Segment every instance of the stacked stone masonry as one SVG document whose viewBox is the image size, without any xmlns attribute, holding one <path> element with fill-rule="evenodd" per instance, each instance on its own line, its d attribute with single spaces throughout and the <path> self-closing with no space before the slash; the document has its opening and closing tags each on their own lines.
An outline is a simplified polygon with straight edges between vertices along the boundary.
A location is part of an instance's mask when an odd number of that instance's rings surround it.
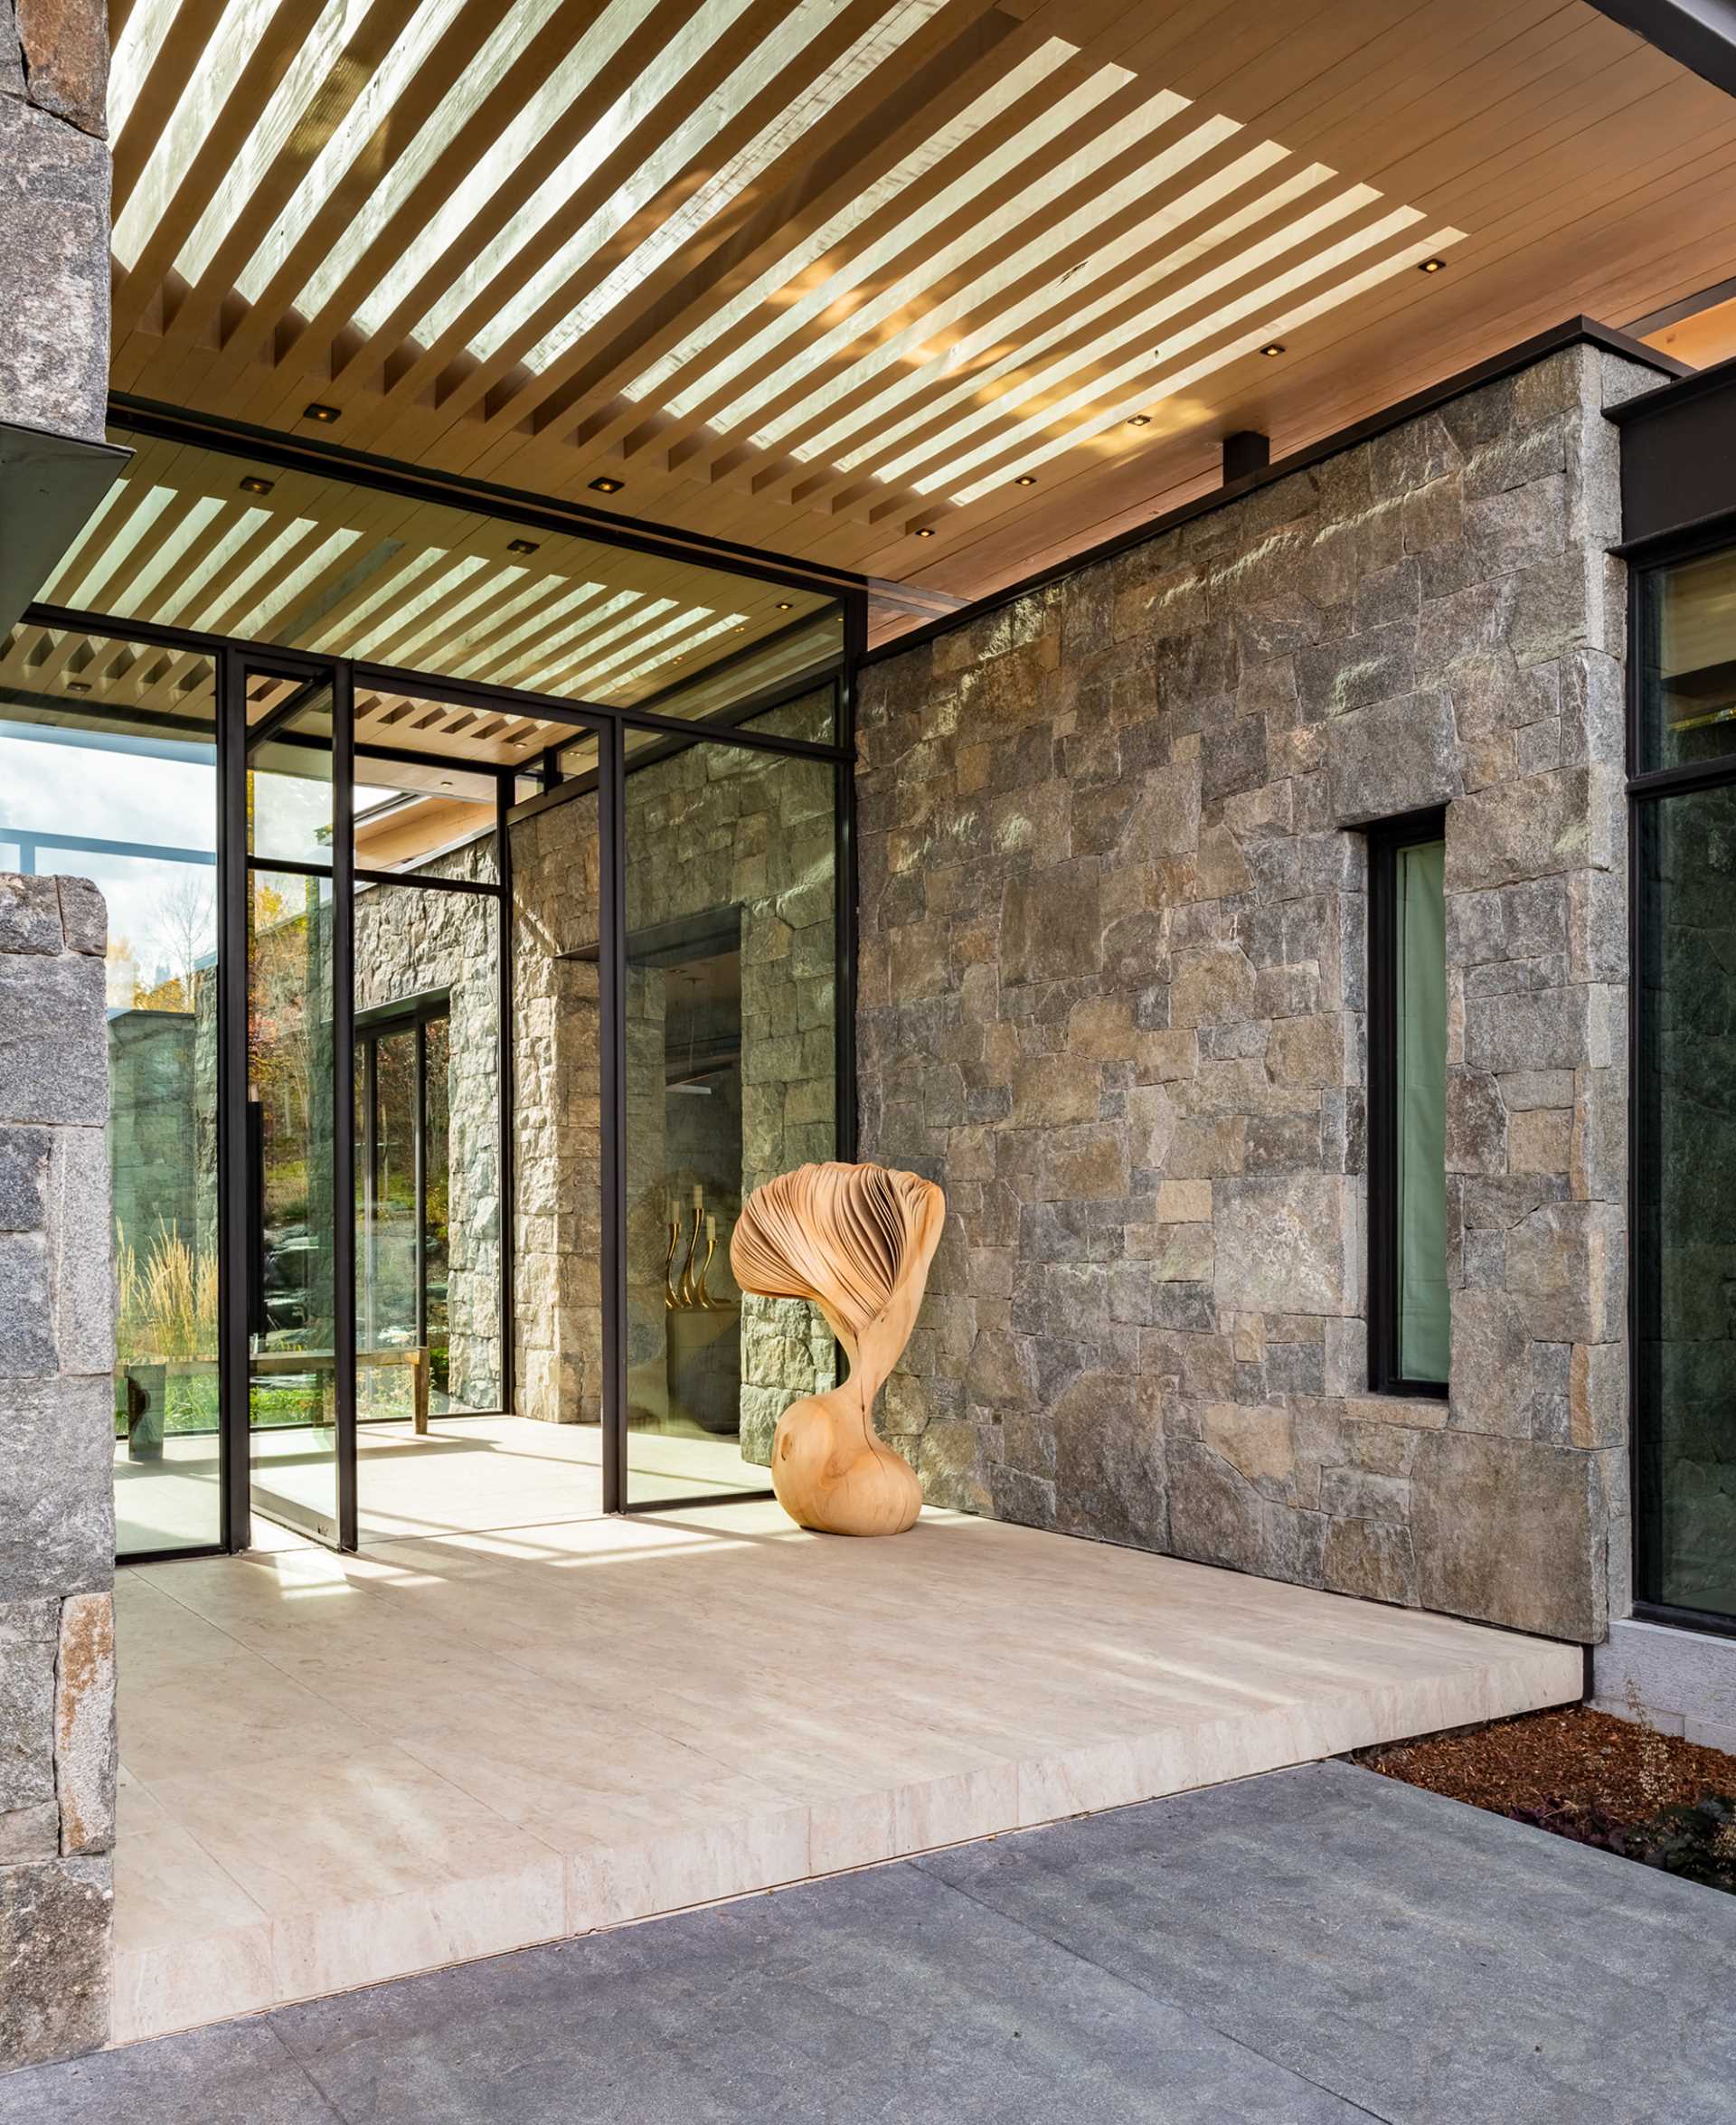
<svg viewBox="0 0 1736 2125">
<path fill-rule="evenodd" d="M 0 255 L 8 262 L 6 320 L 0 331 L 0 420 L 90 439 L 102 435 L 107 403 L 110 299 L 108 231 L 111 162 L 107 139 L 108 18 L 102 0 L 0 0 Z"/>
<path fill-rule="evenodd" d="M 1581 342 L 868 669 L 862 690 L 859 789 L 863 1154 L 939 1180 L 950 1212 L 920 1325 L 887 1395 L 885 1424 L 935 1502 L 1335 1590 L 1592 1641 L 1626 1606 L 1624 571 L 1607 551 L 1618 541 L 1618 434 L 1602 410 L 1657 378 Z M 1450 1400 L 1371 1395 L 1366 1335 L 1366 825 L 1440 804 L 1447 808 Z"/>
<path fill-rule="evenodd" d="M 0 874 L 0 2067 L 70 2054 L 101 2045 L 107 2035 L 116 1768 L 112 1589 L 115 1545 L 111 1467 L 114 1302 L 108 1158 L 103 901 L 88 881 Z"/>
</svg>

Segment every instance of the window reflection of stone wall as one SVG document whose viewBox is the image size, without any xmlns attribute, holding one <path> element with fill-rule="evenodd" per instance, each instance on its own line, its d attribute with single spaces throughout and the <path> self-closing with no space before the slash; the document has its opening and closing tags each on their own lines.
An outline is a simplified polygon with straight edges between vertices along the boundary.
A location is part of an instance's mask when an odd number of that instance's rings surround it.
<svg viewBox="0 0 1736 2125">
<path fill-rule="evenodd" d="M 834 774 L 830 764 L 701 744 L 629 773 L 627 788 L 628 929 L 634 933 L 739 907 L 741 968 L 741 1173 L 726 1214 L 753 1187 L 799 1163 L 834 1157 L 835 962 Z M 521 1413 L 559 1421 L 594 1420 L 600 1407 L 597 965 L 557 958 L 598 940 L 595 800 L 585 795 L 514 827 L 518 1241 L 516 1265 Z M 635 968 L 628 981 L 627 1039 L 629 1374 L 644 1382 L 665 1364 L 664 1282 L 672 1164 L 687 1154 L 666 1140 L 666 983 L 664 968 Z M 803 1304 L 747 1300 L 741 1318 L 742 1454 L 764 1462 L 778 1416 L 791 1399 L 833 1383 L 834 1346 L 817 1316 Z M 727 1251 L 728 1230 L 719 1218 L 719 1256 Z M 783 713 L 803 730 L 801 705 Z"/>
<path fill-rule="evenodd" d="M 406 886 L 360 887 L 355 897 L 354 992 L 357 1013 L 441 990 L 449 996 L 448 1402 L 456 1407 L 481 1411 L 503 1407 L 500 1365 L 501 1205 L 499 1148 L 498 917 L 495 902 L 481 896 Z M 437 874 L 493 881 L 493 853 L 486 841 L 469 844 L 426 866 Z"/>
<path fill-rule="evenodd" d="M 1646 1088 L 1656 1119 L 1657 1285 L 1656 1341 L 1647 1352 L 1658 1431 L 1659 1592 L 1674 1605 L 1736 1613 L 1736 1422 L 1731 1413 L 1736 1345 L 1736 790 L 1724 788 L 1661 800 L 1648 820 L 1647 999 L 1653 1080 Z"/>
<path fill-rule="evenodd" d="M 514 1015 L 515 1412 L 550 1422 L 600 1422 L 602 1384 L 600 1327 L 600 1027 L 597 964 L 561 956 L 595 943 L 598 933 L 598 848 L 595 798 L 583 797 L 514 826 Z"/>
</svg>

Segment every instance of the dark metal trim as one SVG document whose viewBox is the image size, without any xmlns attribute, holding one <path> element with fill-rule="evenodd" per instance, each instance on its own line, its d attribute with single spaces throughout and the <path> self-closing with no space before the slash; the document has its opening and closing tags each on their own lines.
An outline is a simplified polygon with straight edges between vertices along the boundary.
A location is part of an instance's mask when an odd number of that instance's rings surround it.
<svg viewBox="0 0 1736 2125">
<path fill-rule="evenodd" d="M 1626 1295 L 1628 1425 L 1632 1581 L 1637 1596 L 1653 1582 L 1658 1535 L 1659 1497 L 1641 1431 L 1648 1428 L 1652 1400 L 1643 1378 L 1644 1327 L 1650 1311 L 1651 1218 L 1644 1176 L 1653 1170 L 1650 1117 L 1652 1076 L 1645 1059 L 1649 1015 L 1643 1010 L 1645 949 L 1642 907 L 1645 897 L 1641 866 L 1644 805 L 1630 793 L 1626 819 L 1628 866 L 1628 1054 L 1627 1211 L 1628 1271 Z M 1643 571 L 1636 567 L 1628 571 L 1628 654 L 1626 676 L 1627 757 L 1630 771 L 1638 758 L 1644 689 L 1639 675 L 1645 650 Z"/>
<path fill-rule="evenodd" d="M 496 921 L 497 954 L 497 1166 L 499 1176 L 500 1342 L 501 1398 L 504 1409 L 517 1409 L 515 1305 L 515 1190 L 514 1145 L 515 1099 L 514 954 L 515 931 L 510 815 L 513 784 L 504 778 L 496 787 L 495 864 L 499 897 Z"/>
<path fill-rule="evenodd" d="M 770 1488 L 684 1497 L 675 1497 L 624 1503 L 618 1509 L 625 1516 L 676 1512 L 749 1502 L 760 1502 L 774 1498 L 776 1494 Z"/>
<path fill-rule="evenodd" d="M 331 970 L 335 1107 L 333 1131 L 334 1223 L 334 1371 L 336 1425 L 338 1547 L 349 1553 L 359 1544 L 356 1385 L 354 1119 L 354 809 L 353 698 L 348 667 L 339 666 L 332 675 L 334 862 Z"/>
<path fill-rule="evenodd" d="M 627 1506 L 627 1466 L 628 1306 L 626 1191 L 627 1180 L 626 1011 L 627 927 L 624 732 L 618 726 L 599 733 L 600 783 L 599 791 L 601 1203 L 602 1489 L 604 1512 L 619 1512 Z"/>
<path fill-rule="evenodd" d="M 109 425 L 127 431 L 386 492 L 634 551 L 826 595 L 867 594 L 867 580 L 856 571 L 797 560 L 742 543 L 676 529 L 455 474 L 423 469 L 386 458 L 117 392 L 109 396 Z"/>
<path fill-rule="evenodd" d="M 219 1039 L 217 1128 L 219 1214 L 219 1422 L 222 1548 L 232 1553 L 250 1544 L 250 1385 L 249 1364 L 250 1267 L 248 1172 L 247 1168 L 249 925 L 244 678 L 238 652 L 225 650 L 216 664 L 219 898 L 217 979 Z"/>
<path fill-rule="evenodd" d="M 1235 483 L 1233 493 L 1220 486 L 967 605 L 958 612 L 897 637 L 865 654 L 861 663 L 872 666 L 923 647 L 1088 567 L 1098 564 L 1382 434 L 1467 392 L 1505 377 L 1569 346 L 1588 342 L 1677 378 L 1695 374 L 1689 366 L 1606 325 L 1580 315 L 1272 462 L 1267 470 Z M 1626 409 L 1610 409 L 1609 418 L 1618 418 Z M 1644 398 L 1628 402 L 1628 408 L 1646 403 Z"/>
<path fill-rule="evenodd" d="M 241 652 L 250 670 L 274 669 L 279 677 L 316 679 L 341 667 L 351 672 L 353 690 L 381 690 L 529 721 L 553 722 L 584 731 L 612 722 L 684 738 L 705 733 L 746 749 L 838 757 L 840 747 L 760 732 L 726 722 L 673 718 L 634 707 L 551 695 L 425 672 L 288 649 L 269 642 L 235 639 L 72 609 L 37 604 L 28 608 L 22 623 L 139 643 L 214 659 L 231 647 Z M 469 761 L 453 755 L 389 747 L 370 741 L 356 749 L 358 758 L 448 767 L 462 773 L 534 777 L 538 764 Z M 816 688 L 835 674 L 829 670 L 815 677 Z M 299 734 L 288 733 L 277 741 L 287 742 Z"/>
<path fill-rule="evenodd" d="M 1726 93 L 1736 94 L 1736 8 L 1727 0 L 1590 0 L 1599 13 Z"/>
<path fill-rule="evenodd" d="M 1636 1599 L 1631 1610 L 1632 1620 L 1652 1623 L 1722 1638 L 1736 1638 L 1736 1619 L 1721 1613 L 1673 1606 Z"/>
<path fill-rule="evenodd" d="M 860 892 L 855 775 L 857 697 L 855 677 L 866 651 L 866 616 L 847 616 L 844 668 L 838 687 L 835 714 L 838 734 L 847 752 L 837 767 L 835 792 L 835 898 L 837 967 L 834 1006 L 837 1064 L 835 1122 L 836 1156 L 848 1162 L 860 1157 L 860 1088 L 858 1066 L 857 980 L 860 933 L 859 895 Z"/>
<path fill-rule="evenodd" d="M 1669 525 L 1607 549 L 1614 556 L 1638 565 L 1649 565 L 1656 558 L 1686 558 L 1696 551 L 1715 551 L 1736 535 L 1736 505 L 1717 510 L 1677 524 Z"/>
<path fill-rule="evenodd" d="M 1622 329 L 1633 336 L 1643 339 L 1736 298 L 1736 276 L 1721 280 L 1639 317 L 1628 320 Z"/>
<path fill-rule="evenodd" d="M 499 898 L 500 887 L 492 881 L 446 877 L 412 872 L 391 872 L 367 868 L 354 870 L 352 874 L 356 883 L 373 886 L 400 887 Z M 273 864 L 272 868 L 288 867 Z"/>
<path fill-rule="evenodd" d="M 429 1124 L 427 1044 L 431 1015 L 419 1012 L 414 1021 L 416 1126 L 413 1162 L 413 1183 L 416 1226 L 417 1266 L 415 1294 L 416 1342 L 428 1354 L 428 1195 L 427 1142 Z M 377 1072 L 377 1041 L 370 1043 L 371 1072 Z M 370 1127 L 377 1127 L 371 1102 Z M 425 1355 L 430 1374 L 429 1384 L 431 1391 L 431 1357 Z M 449 1148 L 450 1132 L 448 1117 L 448 1137 Z"/>
<path fill-rule="evenodd" d="M 1398 1298 L 1397 1104 L 1396 857 L 1401 849 L 1445 837 L 1446 808 L 1431 808 L 1382 822 L 1368 828 L 1368 1102 L 1367 1123 L 1368 1194 L 1368 1345 L 1370 1393 L 1440 1401 L 1448 1395 L 1448 1384 L 1406 1379 L 1399 1369 Z"/>
</svg>

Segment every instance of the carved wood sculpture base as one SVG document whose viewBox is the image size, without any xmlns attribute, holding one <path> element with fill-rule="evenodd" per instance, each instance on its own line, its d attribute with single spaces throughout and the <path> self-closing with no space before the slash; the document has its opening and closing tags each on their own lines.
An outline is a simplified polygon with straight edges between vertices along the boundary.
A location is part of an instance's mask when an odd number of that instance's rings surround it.
<svg viewBox="0 0 1736 2125">
<path fill-rule="evenodd" d="M 900 1534 L 914 1524 L 921 1506 L 920 1487 L 908 1464 L 876 1436 L 873 1416 L 874 1398 L 910 1340 L 944 1224 L 945 1200 L 939 1186 L 912 1174 L 870 1165 L 804 1165 L 754 1191 L 744 1205 L 731 1241 L 731 1269 L 741 1289 L 762 1296 L 809 1299 L 817 1306 L 850 1359 L 850 1374 L 843 1385 L 790 1404 L 778 1421 L 772 1450 L 772 1482 L 779 1504 L 801 1526 L 862 1536 Z"/>
</svg>

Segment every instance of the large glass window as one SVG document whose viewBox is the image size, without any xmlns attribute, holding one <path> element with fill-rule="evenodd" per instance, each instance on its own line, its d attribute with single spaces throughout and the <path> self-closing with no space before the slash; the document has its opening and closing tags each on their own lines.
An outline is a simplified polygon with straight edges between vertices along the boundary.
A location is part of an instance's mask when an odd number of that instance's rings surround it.
<svg viewBox="0 0 1736 2125">
<path fill-rule="evenodd" d="M 1640 759 L 1646 767 L 1702 766 L 1698 786 L 1636 787 L 1638 918 L 1635 973 L 1637 1022 L 1635 1277 L 1637 1595 L 1665 1608 L 1736 1620 L 1736 1197 L 1730 1184 L 1736 1121 L 1736 550 L 1650 571 L 1639 581 Z"/>
<path fill-rule="evenodd" d="M 432 1526 L 499 1527 L 612 1505 L 764 1489 L 772 1429 L 787 1402 L 835 1378 L 832 1339 L 811 1309 L 744 1299 L 729 1274 L 729 1242 L 746 1193 L 786 1166 L 837 1151 L 840 756 L 760 751 L 753 740 L 832 747 L 843 733 L 844 606 L 829 588 L 741 573 L 689 548 L 604 531 L 552 503 L 506 517 L 428 492 L 347 481 L 341 457 L 294 466 L 138 431 L 136 453 L 5 652 L 0 713 L 0 866 L 90 874 L 108 895 L 116 1242 L 122 1305 L 115 1426 L 124 1554 L 243 1544 L 263 1518 L 337 1544 Z M 147 648 L 57 620 L 111 609 L 176 645 Z"/>
<path fill-rule="evenodd" d="M 1642 578 L 1641 656 L 1642 672 L 1637 770 L 1644 772 L 1719 760 L 1736 751 L 1736 550 L 1728 550 L 1649 571 Z"/>
<path fill-rule="evenodd" d="M 210 661 L 90 635 L 20 628 L 5 645 L 0 679 L 0 869 L 90 877 L 108 903 L 107 1012 L 110 1098 L 108 1140 L 118 1311 L 115 1382 L 115 1462 L 118 1546 L 123 1556 L 212 1544 L 220 1539 L 216 1143 L 217 1046 L 214 691 Z"/>
<path fill-rule="evenodd" d="M 1448 1376 L 1450 1312 L 1447 1269 L 1445 845 L 1441 815 L 1432 814 L 1382 829 L 1371 837 L 1371 891 L 1370 1277 L 1372 1384 L 1377 1391 L 1444 1392 Z"/>
<path fill-rule="evenodd" d="M 765 1488 L 776 1421 L 792 1399 L 835 1384 L 835 1346 L 817 1311 L 805 1303 L 743 1296 L 729 1272 L 729 1241 L 746 1195 L 787 1169 L 836 1156 L 836 908 L 835 770 L 828 762 L 697 743 L 629 771 L 627 781 L 627 1502 Z"/>
</svg>

